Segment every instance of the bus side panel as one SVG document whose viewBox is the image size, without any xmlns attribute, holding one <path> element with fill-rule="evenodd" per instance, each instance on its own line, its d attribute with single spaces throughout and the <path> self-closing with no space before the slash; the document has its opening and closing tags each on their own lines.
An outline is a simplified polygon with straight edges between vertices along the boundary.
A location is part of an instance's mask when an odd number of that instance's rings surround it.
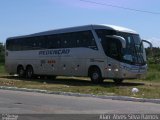
<svg viewBox="0 0 160 120">
<path fill-rule="evenodd" d="M 40 75 L 58 75 L 59 73 L 59 67 L 60 61 L 60 57 L 55 57 L 51 56 L 49 57 L 41 57 L 39 58 L 37 63 L 38 63 L 36 67 L 37 71 L 37 74 Z"/>
<path fill-rule="evenodd" d="M 89 49 L 87 48 L 71 48 L 70 50 L 70 54 L 66 56 L 64 55 L 61 56 L 60 70 L 62 75 L 73 76 L 86 76 L 86 59 L 84 53 L 87 53 L 85 52 L 89 53 L 87 51 L 89 51 Z"/>
</svg>

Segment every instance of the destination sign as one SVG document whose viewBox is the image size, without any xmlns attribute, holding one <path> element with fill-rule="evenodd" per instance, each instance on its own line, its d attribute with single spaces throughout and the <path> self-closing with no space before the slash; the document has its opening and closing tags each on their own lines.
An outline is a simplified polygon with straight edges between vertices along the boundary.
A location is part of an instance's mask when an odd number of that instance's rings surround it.
<svg viewBox="0 0 160 120">
<path fill-rule="evenodd" d="M 62 54 L 66 55 L 70 53 L 70 49 L 60 49 L 58 50 L 45 50 L 39 51 L 39 55 L 64 55 Z"/>
</svg>

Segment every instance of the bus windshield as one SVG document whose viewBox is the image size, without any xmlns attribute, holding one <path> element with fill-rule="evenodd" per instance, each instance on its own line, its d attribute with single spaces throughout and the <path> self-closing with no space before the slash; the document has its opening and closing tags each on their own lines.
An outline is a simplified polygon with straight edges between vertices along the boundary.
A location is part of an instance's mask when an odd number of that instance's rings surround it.
<svg viewBox="0 0 160 120">
<path fill-rule="evenodd" d="M 138 34 L 134 34 L 126 33 L 118 32 L 117 35 L 122 36 L 124 39 L 125 37 L 126 43 L 126 48 L 123 48 L 122 51 L 122 60 L 125 62 L 136 65 L 145 65 L 146 63 L 146 58 L 144 52 L 145 52 L 144 49 L 143 44 L 141 44 L 141 40 L 139 35 Z"/>
<path fill-rule="evenodd" d="M 106 30 L 96 30 L 96 32 L 98 36 L 101 40 L 102 42 L 101 41 L 105 54 L 106 52 L 106 55 L 112 58 L 116 59 L 125 63 L 131 64 L 134 65 L 144 65 L 146 64 L 146 60 L 145 51 L 142 43 L 141 42 L 140 36 L 137 34 L 133 34 L 129 33 L 121 32 Z M 122 48 L 120 41 L 116 40 L 113 40 L 113 38 L 106 37 L 109 35 L 115 35 L 123 37 L 126 41 L 126 48 Z M 117 55 L 115 58 L 112 53 L 117 53 Z M 114 43 L 114 48 L 113 46 Z"/>
</svg>

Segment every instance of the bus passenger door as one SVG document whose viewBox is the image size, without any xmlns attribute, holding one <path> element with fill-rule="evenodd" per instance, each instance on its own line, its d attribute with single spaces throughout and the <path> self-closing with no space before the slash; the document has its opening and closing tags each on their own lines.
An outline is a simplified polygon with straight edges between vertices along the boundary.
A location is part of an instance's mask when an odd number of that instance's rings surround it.
<svg viewBox="0 0 160 120">
<path fill-rule="evenodd" d="M 120 74 L 120 70 L 119 67 L 120 69 L 119 65 L 120 65 L 118 61 L 109 57 L 108 56 L 107 63 L 107 77 L 110 78 L 119 78 Z"/>
<path fill-rule="evenodd" d="M 119 78 L 120 76 L 120 61 L 119 61 L 121 58 L 121 53 L 120 55 L 121 51 L 121 45 L 120 41 L 114 38 L 107 38 L 106 47 L 107 47 L 105 52 L 107 55 L 107 77 L 110 78 Z"/>
</svg>

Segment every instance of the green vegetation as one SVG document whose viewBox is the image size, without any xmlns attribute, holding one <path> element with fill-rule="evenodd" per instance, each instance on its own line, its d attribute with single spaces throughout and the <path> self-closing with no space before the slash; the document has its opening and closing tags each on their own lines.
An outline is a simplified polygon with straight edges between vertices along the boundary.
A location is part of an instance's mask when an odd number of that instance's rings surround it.
<svg viewBox="0 0 160 120">
<path fill-rule="evenodd" d="M 0 63 L 0 76 L 6 74 L 4 66 L 4 64 Z"/>
<path fill-rule="evenodd" d="M 153 54 L 147 51 L 148 59 L 148 72 L 145 78 L 141 80 L 128 80 L 123 83 L 119 85 L 113 84 L 115 83 L 110 80 L 106 80 L 103 84 L 96 85 L 91 83 L 89 78 L 85 78 L 65 77 L 58 77 L 56 80 L 40 78 L 42 79 L 37 78 L 30 80 L 25 79 L 21 79 L 17 77 L 11 76 L 6 75 L 4 68 L 4 63 L 3 58 L 0 58 L 1 59 L 0 66 L 0 86 L 9 86 L 23 88 L 41 89 L 51 91 L 73 92 L 76 93 L 92 94 L 99 95 L 117 95 L 128 96 L 144 98 L 156 98 L 160 99 L 160 62 L 158 61 L 160 57 L 160 49 L 156 47 L 156 53 L 155 51 L 156 57 L 151 55 Z M 138 88 L 139 92 L 135 95 L 131 92 L 131 89 L 135 87 Z M 4 55 L 3 53 L 2 56 Z"/>
<path fill-rule="evenodd" d="M 5 72 L 4 66 L 5 56 L 4 57 L 5 52 L 3 51 L 5 51 L 4 46 L 1 42 L 0 44 L 0 75 L 3 75 Z"/>
<path fill-rule="evenodd" d="M 148 72 L 145 79 L 143 80 L 150 81 L 155 81 L 160 82 L 160 48 L 153 48 L 152 51 L 148 48 L 146 50 L 148 65 Z"/>
<path fill-rule="evenodd" d="M 145 79 L 143 80 L 150 81 L 155 81 L 160 82 L 160 64 L 149 64 L 148 67 L 148 71 Z"/>
<path fill-rule="evenodd" d="M 4 59 L 5 61 L 4 57 L 5 59 L 4 52 L 5 54 L 4 50 L 5 52 L 4 46 L 1 42 L 0 45 L 0 63 L 4 63 Z"/>
</svg>

